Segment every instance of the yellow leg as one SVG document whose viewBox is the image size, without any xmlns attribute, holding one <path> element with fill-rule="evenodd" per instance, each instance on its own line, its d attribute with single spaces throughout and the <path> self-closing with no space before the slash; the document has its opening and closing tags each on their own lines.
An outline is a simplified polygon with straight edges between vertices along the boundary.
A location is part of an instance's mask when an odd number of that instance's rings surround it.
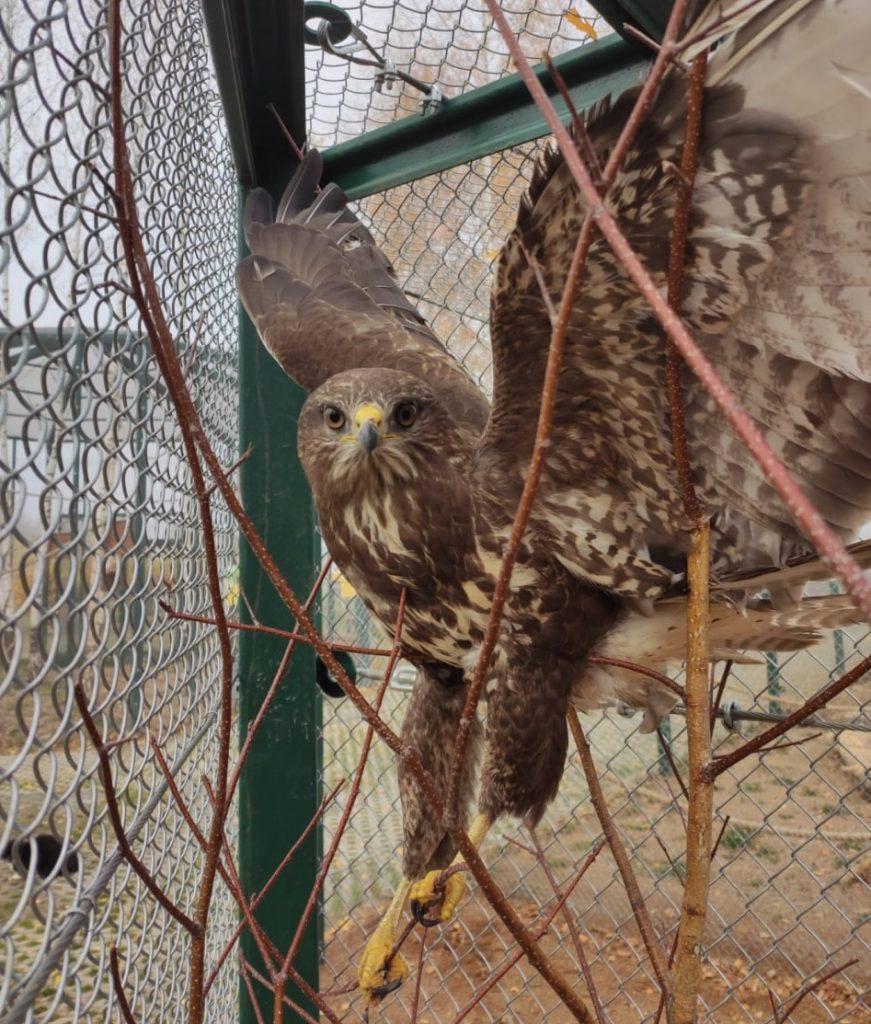
<svg viewBox="0 0 871 1024">
<path fill-rule="evenodd" d="M 420 880 L 412 885 L 409 894 L 413 904 L 417 904 L 418 909 L 415 915 L 422 921 L 421 910 L 441 904 L 436 914 L 439 921 L 443 923 L 448 921 L 453 915 L 466 889 L 465 872 L 459 872 L 449 875 L 444 884 L 443 891 L 435 887 L 445 869 L 436 869 L 428 873 Z M 487 834 L 492 824 L 491 820 L 485 815 L 479 813 L 474 819 L 469 830 L 469 837 L 475 847 L 479 846 Z M 464 863 L 462 856 L 458 853 L 450 867 Z"/>
<path fill-rule="evenodd" d="M 408 965 L 398 952 L 388 963 L 388 958 L 395 944 L 399 931 L 401 913 L 412 886 L 411 879 L 402 879 L 386 911 L 367 944 L 358 967 L 358 979 L 360 988 L 370 1001 L 378 1000 L 397 988 L 405 981 L 409 973 Z"/>
</svg>

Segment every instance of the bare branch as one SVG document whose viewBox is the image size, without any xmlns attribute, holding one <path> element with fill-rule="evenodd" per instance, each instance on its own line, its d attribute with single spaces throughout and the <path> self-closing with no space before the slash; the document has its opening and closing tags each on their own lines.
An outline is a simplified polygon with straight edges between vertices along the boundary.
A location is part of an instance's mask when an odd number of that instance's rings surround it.
<svg viewBox="0 0 871 1024">
<path fill-rule="evenodd" d="M 624 885 L 641 936 L 661 989 L 665 993 L 670 992 L 670 979 L 660 942 L 654 929 L 626 850 L 606 803 L 591 751 L 576 711 L 570 707 L 568 720 L 579 754 L 593 805 Z"/>
<path fill-rule="evenodd" d="M 124 991 L 119 962 L 117 946 L 113 945 L 110 949 L 110 971 L 113 983 L 113 987 L 118 1004 L 123 1018 L 126 1024 L 136 1024 L 131 1008 Z"/>
<path fill-rule="evenodd" d="M 554 906 L 537 924 L 535 933 L 538 939 L 543 938 L 555 918 L 570 897 L 588 869 L 599 855 L 605 844 L 604 840 L 600 840 L 592 848 L 578 869 L 570 883 L 564 889 L 561 897 L 557 899 Z M 515 952 L 500 969 L 496 971 L 459 1012 L 450 1024 L 460 1024 L 474 1008 L 522 958 L 524 954 L 522 949 Z"/>
<path fill-rule="evenodd" d="M 282 638 L 294 643 L 312 644 L 309 638 L 306 634 L 253 623 L 245 623 L 235 620 L 227 620 L 228 628 L 235 631 L 252 632 Z M 182 612 L 175 609 L 164 599 L 159 599 L 158 604 L 168 617 L 175 620 L 193 622 L 213 626 L 217 623 L 213 618 L 199 614 Z M 341 652 L 372 656 L 389 656 L 391 650 L 383 648 L 366 647 L 349 644 L 325 641 L 330 650 Z"/>
<path fill-rule="evenodd" d="M 805 719 L 823 707 L 839 694 L 862 678 L 871 668 L 871 656 L 865 658 L 839 679 L 834 680 L 782 720 L 752 739 L 743 744 L 732 753 L 716 757 L 705 769 L 707 777 L 713 779 L 751 754 L 767 746 L 790 729 L 801 724 Z"/>
<path fill-rule="evenodd" d="M 664 753 L 671 770 L 686 800 L 689 800 L 689 794 L 687 786 L 682 777 L 675 762 L 669 741 L 663 732 L 662 727 L 658 725 L 656 731 L 660 744 L 661 749 Z"/>
<path fill-rule="evenodd" d="M 103 741 L 88 707 L 81 683 L 76 683 L 73 690 L 75 700 L 87 732 L 97 755 L 108 815 L 120 849 L 124 858 L 161 906 L 192 935 L 197 935 L 201 927 L 177 906 L 160 887 L 149 870 L 134 852 L 127 837 L 121 817 L 114 785 L 110 761 Z"/>
<path fill-rule="evenodd" d="M 594 1010 L 598 1024 L 606 1024 L 603 1006 L 582 945 L 575 920 L 562 898 L 562 893 L 556 878 L 546 858 L 537 834 L 533 829 L 529 831 L 534 844 L 534 854 L 546 876 L 556 898 L 558 902 L 563 902 L 560 910 L 570 934 L 575 950 L 579 966 L 582 972 Z"/>
<path fill-rule="evenodd" d="M 833 977 L 860 962 L 858 958 L 854 958 L 844 963 L 833 967 L 826 971 L 816 979 L 807 983 L 785 1003 L 775 1008 L 775 1024 L 785 1024 L 804 999 Z"/>
</svg>

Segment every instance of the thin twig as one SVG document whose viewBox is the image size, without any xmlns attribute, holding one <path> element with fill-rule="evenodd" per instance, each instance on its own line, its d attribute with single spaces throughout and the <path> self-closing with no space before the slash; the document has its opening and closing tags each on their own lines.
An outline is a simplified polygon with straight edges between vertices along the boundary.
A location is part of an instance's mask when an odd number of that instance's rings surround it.
<svg viewBox="0 0 871 1024">
<path fill-rule="evenodd" d="M 429 929 L 424 928 L 421 931 L 416 969 L 415 983 L 412 1001 L 412 1006 L 410 1020 L 410 1024 L 417 1024 L 423 973 L 423 966 L 426 942 Z"/>
<path fill-rule="evenodd" d="M 714 726 L 721 704 L 726 684 L 733 666 L 733 660 L 728 660 L 725 664 L 716 692 L 711 703 L 710 727 L 712 734 Z"/>
<path fill-rule="evenodd" d="M 228 870 L 228 886 L 242 912 L 267 967 L 277 958 L 277 951 L 272 941 L 254 918 L 250 902 L 246 900 L 226 835 L 222 833 L 221 842 Z M 342 1024 L 320 995 L 295 968 L 289 967 L 287 973 L 289 979 L 313 1002 L 332 1024 Z M 313 1020 L 285 995 L 283 999 L 284 1003 L 291 1006 L 307 1020 Z M 213 807 L 217 807 L 217 801 L 208 780 L 203 780 Z M 252 968 L 252 975 L 264 984 L 269 984 Z"/>
<path fill-rule="evenodd" d="M 591 800 L 620 875 L 645 947 L 662 991 L 668 993 L 670 986 L 669 976 L 660 942 L 655 931 L 624 845 L 607 805 L 589 745 L 576 711 L 571 706 L 568 715 L 569 724 L 579 753 Z"/>
<path fill-rule="evenodd" d="M 553 921 L 604 847 L 606 841 L 600 840 L 593 846 L 570 882 L 563 891 L 561 897 L 557 899 L 553 908 L 535 925 L 535 934 L 539 939 L 544 937 Z M 522 958 L 524 954 L 522 949 L 515 952 L 500 969 L 496 971 L 457 1014 L 450 1024 L 460 1024 L 474 1008 Z"/>
<path fill-rule="evenodd" d="M 124 991 L 119 962 L 117 946 L 113 945 L 110 949 L 110 971 L 113 983 L 113 987 L 118 1004 L 123 1018 L 126 1024 L 136 1024 L 133 1013 Z"/>
<path fill-rule="evenodd" d="M 563 77 L 549 54 L 545 54 L 544 59 L 549 72 L 557 88 L 571 115 L 576 141 L 581 150 L 584 159 L 591 172 L 594 181 L 600 189 L 604 188 L 603 169 L 590 139 L 583 116 L 576 110 L 570 93 Z"/>
<path fill-rule="evenodd" d="M 241 972 L 248 996 L 258 1024 L 265 1024 L 260 1007 L 259 1002 L 254 992 L 250 972 L 250 966 L 244 956 L 240 955 L 239 959 L 240 961 Z"/>
<path fill-rule="evenodd" d="M 310 991 L 306 991 L 307 983 L 300 984 L 298 980 L 296 982 L 306 996 L 317 1005 L 320 1012 L 333 1024 L 342 1024 L 338 1017 L 320 1000 L 318 993 L 308 986 Z M 321 1024 L 314 1018 L 297 1003 L 285 994 L 282 1001 L 307 1024 Z M 248 962 L 247 968 L 251 978 L 257 981 L 270 992 L 274 991 L 272 984 Z"/>
<path fill-rule="evenodd" d="M 321 863 L 305 907 L 280 968 L 275 977 L 275 1013 L 280 1006 L 289 969 L 293 964 L 312 915 L 317 906 L 319 896 L 349 821 L 359 793 L 375 731 L 369 726 L 366 733 L 349 795 L 337 825 L 328 850 Z M 407 592 L 403 587 L 399 599 L 390 661 L 385 669 L 375 702 L 375 712 L 379 712 L 395 665 L 400 655 L 402 632 L 406 608 Z"/>
<path fill-rule="evenodd" d="M 293 859 L 298 850 L 307 839 L 346 781 L 343 777 L 330 793 L 323 798 L 317 810 L 292 846 L 285 854 L 264 885 L 249 901 L 251 910 L 256 910 L 283 872 Z M 245 927 L 245 920 L 239 922 L 215 962 L 204 986 L 204 995 L 207 995 L 215 981 L 224 963 Z"/>
<path fill-rule="evenodd" d="M 284 136 L 288 142 L 298 161 L 302 162 L 304 158 L 304 153 L 295 140 L 274 104 L 271 102 L 266 105 L 267 110 L 272 114 Z M 316 184 L 315 189 L 316 193 L 320 192 L 320 186 Z"/>
<path fill-rule="evenodd" d="M 240 621 L 227 619 L 228 628 L 235 631 L 251 632 L 281 638 L 296 643 L 311 645 L 311 640 L 306 634 L 263 625 L 259 623 L 244 623 Z M 192 613 L 182 612 L 174 608 L 165 599 L 158 599 L 158 605 L 171 619 L 215 626 L 215 620 L 208 616 Z M 325 641 L 330 650 L 340 652 L 373 656 L 390 656 L 390 649 L 367 647 L 337 642 Z"/>
<path fill-rule="evenodd" d="M 205 313 L 201 313 L 196 326 L 193 341 L 181 361 L 181 371 L 185 378 L 189 376 L 196 358 L 200 342 L 205 321 Z M 205 493 L 210 494 L 213 488 L 211 488 Z M 232 468 L 226 472 L 232 473 Z"/>
<path fill-rule="evenodd" d="M 779 1007 L 775 1008 L 775 1024 L 785 1024 L 788 1019 L 795 1011 L 804 998 L 809 995 L 833 977 L 859 962 L 859 958 L 854 958 L 842 964 L 831 968 L 818 978 L 808 982 L 784 1004 Z"/>
<path fill-rule="evenodd" d="M 74 697 L 87 732 L 97 755 L 108 815 L 120 849 L 124 858 L 161 906 L 194 937 L 200 930 L 199 925 L 176 905 L 160 887 L 149 870 L 134 852 L 129 842 L 120 814 L 108 753 L 88 707 L 81 682 L 75 684 L 73 689 Z"/>
<path fill-rule="evenodd" d="M 194 819 L 192 814 L 178 787 L 174 777 L 157 740 L 151 735 L 150 742 L 153 753 L 179 810 L 199 845 L 205 850 L 208 841 Z"/>
<path fill-rule="evenodd" d="M 663 673 L 644 665 L 617 658 L 594 655 L 587 658 L 588 663 L 618 667 L 647 677 L 666 687 L 678 696 L 681 701 L 685 699 L 684 689 L 674 680 Z"/>
<path fill-rule="evenodd" d="M 227 478 L 231 477 L 236 470 L 250 457 L 254 450 L 254 446 L 252 442 L 242 454 L 225 472 Z M 217 488 L 217 484 L 213 483 L 206 489 L 206 496 L 210 498 Z"/>
<path fill-rule="evenodd" d="M 842 677 L 831 682 L 784 719 L 745 743 L 729 754 L 717 756 L 706 768 L 706 775 L 712 780 L 751 754 L 767 746 L 790 729 L 801 724 L 803 720 L 823 707 L 836 696 L 862 678 L 871 668 L 871 656 L 868 656 Z"/>
<path fill-rule="evenodd" d="M 455 827 L 459 820 L 460 780 L 479 699 L 496 645 L 504 611 L 509 595 L 512 572 L 531 513 L 549 442 L 551 423 L 556 400 L 560 369 L 571 312 L 592 238 L 592 231 L 582 229 L 578 236 L 562 295 L 556 322 L 553 327 L 541 395 L 538 421 L 532 454 L 494 590 L 488 624 L 458 726 L 451 763 L 446 801 L 446 823 L 449 829 Z"/>
<path fill-rule="evenodd" d="M 567 926 L 576 952 L 578 963 L 584 977 L 587 988 L 594 1010 L 598 1024 L 606 1024 L 602 1003 L 586 956 L 584 952 L 574 915 L 569 910 L 567 904 L 563 901 L 560 911 Z M 557 880 L 547 860 L 539 839 L 534 829 L 529 831 L 534 844 L 534 854 L 546 876 L 554 894 L 558 902 L 562 901 L 562 893 Z"/>
<path fill-rule="evenodd" d="M 745 5 L 726 11 L 723 15 L 706 25 L 696 33 L 688 35 L 678 43 L 672 44 L 671 51 L 675 53 L 680 53 L 707 38 L 713 43 L 712 36 L 722 28 L 727 28 L 730 22 L 755 6 L 770 4 L 771 0 L 750 0 Z"/>
<path fill-rule="evenodd" d="M 118 222 L 112 215 L 99 210 L 91 206 L 80 203 L 75 198 L 70 196 L 60 197 L 48 192 L 43 191 L 32 187 L 30 190 L 32 194 L 44 197 L 50 199 L 63 205 L 67 204 L 72 206 L 76 209 L 88 212 L 97 217 L 108 220 L 114 224 Z"/>
<path fill-rule="evenodd" d="M 624 32 L 641 42 L 655 53 L 660 53 L 663 49 L 662 45 L 632 24 L 624 21 L 623 28 Z M 665 51 L 668 61 L 679 70 L 684 73 L 689 72 L 689 66 L 672 52 L 668 47 Z"/>
<path fill-rule="evenodd" d="M 685 798 L 689 801 L 689 794 L 687 786 L 682 777 L 675 762 L 671 748 L 670 742 L 663 732 L 662 727 L 658 725 L 656 731 L 660 744 L 662 750 L 673 774 Z"/>
</svg>

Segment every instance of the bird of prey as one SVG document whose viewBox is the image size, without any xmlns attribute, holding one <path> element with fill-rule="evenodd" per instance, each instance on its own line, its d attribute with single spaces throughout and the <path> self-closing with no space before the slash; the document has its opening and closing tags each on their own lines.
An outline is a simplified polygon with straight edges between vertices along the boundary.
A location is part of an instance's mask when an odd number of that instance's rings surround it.
<svg viewBox="0 0 871 1024">
<path fill-rule="evenodd" d="M 541 283 L 555 302 L 561 294 L 586 205 L 559 153 L 540 160 L 498 263 L 491 295 L 492 403 L 476 387 L 399 287 L 390 265 L 334 184 L 318 190 L 322 161 L 311 151 L 302 162 L 273 215 L 267 193 L 253 192 L 244 215 L 249 256 L 238 266 L 238 290 L 264 344 L 287 373 L 310 393 L 298 421 L 298 448 L 330 553 L 376 617 L 391 631 L 403 588 L 408 592 L 402 646 L 418 671 L 402 732 L 444 792 L 465 688 L 487 625 L 496 578 L 532 451 L 551 328 Z M 740 11 L 710 56 L 682 314 L 712 364 L 735 392 L 832 528 L 848 541 L 871 516 L 871 4 L 866 0 L 764 0 Z M 668 670 L 684 652 L 684 576 L 688 535 L 670 446 L 663 331 L 606 242 L 599 237 L 592 246 L 571 318 L 544 467 L 485 685 L 486 717 L 476 728 L 462 783 L 463 822 L 469 822 L 478 759 L 480 763 L 474 842 L 504 813 L 536 823 L 558 789 L 567 750 L 567 708 L 590 710 L 618 698 L 643 708 L 649 729 L 674 705 L 674 692 L 640 675 L 589 663 L 593 653 Z M 818 641 L 820 632 L 861 618 L 845 597 L 801 599 L 805 582 L 828 576 L 759 465 L 727 427 L 708 392 L 690 384 L 685 409 L 695 487 L 712 521 L 711 659 L 742 658 L 747 650 L 793 650 Z M 662 170 L 666 161 L 679 163 L 685 115 L 685 83 L 676 69 L 665 81 L 605 201 L 651 275 L 665 289 L 670 228 L 679 182 Z M 387 960 L 407 895 L 424 905 L 436 898 L 434 880 L 457 851 L 416 785 L 400 767 L 405 879 L 362 957 L 360 986 L 374 998 L 400 983 L 408 969 L 399 956 Z M 601 160 L 613 145 L 636 95 L 629 94 L 590 113 L 587 132 Z M 439 915 L 448 918 L 462 893 L 462 872 L 450 876 Z"/>
</svg>

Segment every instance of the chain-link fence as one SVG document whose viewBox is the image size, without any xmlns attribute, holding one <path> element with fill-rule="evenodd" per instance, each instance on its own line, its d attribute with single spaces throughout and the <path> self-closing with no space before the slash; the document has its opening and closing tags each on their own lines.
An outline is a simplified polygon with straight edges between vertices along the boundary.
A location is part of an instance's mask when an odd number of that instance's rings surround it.
<svg viewBox="0 0 871 1024">
<path fill-rule="evenodd" d="M 859 957 L 861 962 L 801 1005 L 796 1021 L 863 1020 L 871 932 L 867 814 L 871 687 L 866 683 L 841 695 L 824 716 L 834 726 L 803 745 L 745 761 L 718 781 L 715 832 L 729 816 L 715 862 L 702 993 L 709 1020 L 724 1024 L 771 1018 L 766 983 L 778 994 L 790 991 L 824 965 Z M 485 387 L 489 386 L 488 300 L 494 260 L 511 226 L 541 143 L 530 143 L 361 200 L 359 211 L 435 330 Z M 610 803 L 660 934 L 669 942 L 679 917 L 684 839 L 680 794 L 658 737 L 637 733 L 638 722 L 615 709 L 588 717 L 587 730 Z M 331 876 L 325 906 L 324 990 L 339 989 L 352 981 L 359 954 L 400 876 L 401 822 L 393 757 L 377 745 L 366 769 L 362 794 Z M 452 96 L 510 72 L 502 40 L 493 34 L 483 3 L 342 3 L 385 59 Z M 569 901 L 609 1021 L 624 1024 L 654 1020 L 660 998 L 622 884 L 603 854 Z M 419 1021 L 452 1022 L 479 987 L 504 964 L 514 944 L 474 890 L 453 923 L 428 936 Z M 420 91 L 395 83 L 393 92 L 376 91 L 376 72 L 311 47 L 307 52 L 310 139 L 322 147 L 420 110 Z M 787 712 L 871 649 L 866 630 L 838 634 L 812 651 L 734 667 L 726 693 L 727 720 L 736 728 L 755 729 L 741 711 L 776 716 Z M 565 880 L 601 833 L 574 754 L 558 797 L 539 828 L 550 866 Z M 607 27 L 584 5 L 531 0 L 505 5 L 528 56 L 562 52 Z M 553 893 L 532 855 L 509 840 L 530 843 L 514 823 L 504 822 L 484 844 L 485 861 L 526 921 Z M 532 969 L 517 966 L 499 982 L 466 1019 L 478 1022 L 570 1019 Z M 325 785 L 354 770 L 363 737 L 357 712 L 345 702 L 328 702 L 324 712 Z M 325 601 L 329 631 L 349 643 L 371 644 L 377 635 L 359 599 L 337 575 Z M 410 677 L 400 672 L 387 696 L 385 718 L 398 729 Z M 410 984 L 394 995 L 381 1011 L 385 1020 L 408 1021 L 414 989 Z M 548 941 L 557 965 L 578 974 L 566 926 Z M 679 764 L 686 756 L 683 721 L 673 714 L 665 738 Z M 713 739 L 720 753 L 736 742 L 722 722 Z"/>
<path fill-rule="evenodd" d="M 104 3 L 34 6 L 0 0 L 0 174 L 4 211 L 0 239 L 0 472 L 0 853 L 0 924 L 4 951 L 0 1012 L 9 1021 L 114 1020 L 107 951 L 119 945 L 125 986 L 139 1021 L 182 1020 L 187 967 L 179 928 L 156 905 L 121 859 L 71 691 L 80 682 L 112 752 L 122 814 L 147 866 L 183 910 L 192 906 L 201 859 L 148 750 L 149 735 L 158 739 L 196 816 L 205 809 L 200 777 L 212 753 L 219 688 L 217 642 L 209 626 L 165 621 L 156 602 L 170 591 L 180 611 L 209 611 L 197 513 L 168 401 L 129 295 L 104 178 L 111 166 Z M 769 1017 L 764 981 L 784 991 L 828 961 L 859 956 L 863 961 L 804 1002 L 798 1021 L 860 1020 L 871 935 L 867 833 L 868 683 L 844 694 L 824 714 L 833 727 L 804 745 L 746 761 L 718 783 L 718 821 L 729 815 L 717 858 L 703 995 L 713 1021 L 728 1023 Z M 236 455 L 235 181 L 197 2 L 149 1 L 124 7 L 125 110 L 143 228 L 167 314 L 210 436 L 225 465 Z M 359 209 L 438 333 L 488 387 L 487 307 L 492 264 L 510 226 L 540 143 L 530 143 L 365 199 Z M 683 829 L 678 792 L 659 741 L 614 709 L 589 718 L 589 732 L 614 815 L 626 838 L 660 935 L 675 927 L 681 891 Z M 339 989 L 352 980 L 357 957 L 399 874 L 400 818 L 393 758 L 377 743 L 324 899 L 323 989 Z M 512 69 L 481 2 L 380 3 L 343 4 L 385 58 L 450 96 L 500 78 Z M 570 904 L 611 1021 L 652 1020 L 658 998 L 622 887 L 603 855 L 575 892 Z M 375 71 L 312 47 L 307 52 L 309 137 L 325 147 L 419 110 L 422 93 Z M 450 1021 L 514 946 L 474 891 L 454 923 L 429 935 L 419 1023 Z M 840 634 L 814 651 L 735 669 L 727 694 L 731 721 L 741 723 L 740 708 L 778 716 L 871 648 L 864 631 Z M 528 56 L 563 53 L 606 27 L 584 3 L 519 0 L 507 6 Z M 565 879 L 599 834 L 575 759 L 540 831 L 552 870 Z M 507 822 L 484 845 L 495 876 L 526 920 L 550 894 L 546 878 Z M 483 1021 L 564 1020 L 550 992 L 522 963 L 500 980 L 468 1019 Z M 357 765 L 363 726 L 349 704 L 329 701 L 324 709 L 324 775 L 327 786 Z M 335 638 L 369 644 L 379 635 L 358 598 L 337 574 L 321 599 L 327 625 Z M 234 532 L 222 504 L 213 499 L 226 601 L 236 600 Z M 236 980 L 231 960 L 212 990 L 211 1020 L 235 1020 Z M 210 934 L 216 948 L 237 918 L 219 886 Z M 409 679 L 401 670 L 388 694 L 384 718 L 398 728 Z M 558 966 L 574 971 L 568 935 L 556 928 L 547 941 Z M 411 987 L 384 1004 L 385 1020 L 408 1020 Z M 673 757 L 685 756 L 681 719 L 671 716 Z M 326 832 L 334 829 L 342 798 L 327 817 Z M 720 724 L 716 742 L 735 742 Z"/>
<path fill-rule="evenodd" d="M 158 739 L 196 816 L 206 811 L 200 777 L 212 754 L 219 696 L 217 639 L 207 626 L 167 622 L 156 601 L 170 591 L 184 611 L 210 608 L 198 515 L 174 419 L 131 297 L 104 177 L 112 173 L 105 3 L 32 4 L 0 0 L 0 186 L 4 213 L 0 235 L 0 472 L 0 850 L 1 1017 L 9 1021 L 103 1021 L 113 1018 L 108 952 L 117 943 L 137 1020 L 182 1020 L 187 972 L 180 929 L 155 903 L 121 859 L 71 690 L 81 682 L 99 728 L 110 742 L 125 827 L 160 885 L 188 912 L 195 895 L 201 854 L 176 810 L 149 749 L 149 735 Z M 187 361 L 189 380 L 219 454 L 229 465 L 236 453 L 235 179 L 197 1 L 133 3 L 124 8 L 124 101 L 144 235 L 170 324 Z M 219 502 L 215 510 L 221 568 L 232 601 L 236 533 Z M 236 922 L 226 896 L 218 891 L 212 935 L 216 944 Z M 235 1006 L 236 971 L 226 968 L 218 979 L 214 1006 Z"/>
</svg>

